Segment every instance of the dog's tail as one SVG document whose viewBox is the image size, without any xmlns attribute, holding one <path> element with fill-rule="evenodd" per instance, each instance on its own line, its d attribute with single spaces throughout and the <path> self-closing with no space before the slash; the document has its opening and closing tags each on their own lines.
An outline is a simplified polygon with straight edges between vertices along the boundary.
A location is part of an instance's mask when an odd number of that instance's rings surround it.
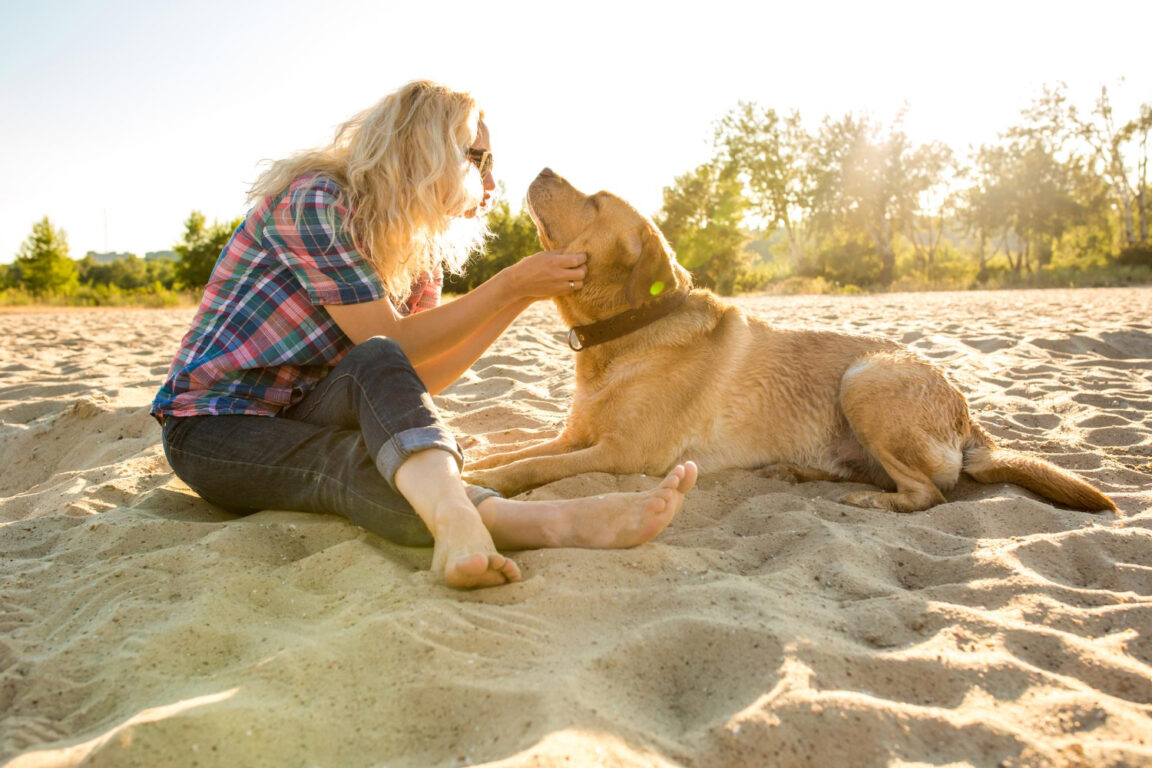
<svg viewBox="0 0 1152 768">
<path fill-rule="evenodd" d="M 1006 482 L 1016 484 L 1066 506 L 1091 511 L 1118 511 L 1113 501 L 1081 478 L 1045 460 L 1009 449 L 999 448 L 984 429 L 973 422 L 970 436 L 964 445 L 963 470 L 977 481 L 984 483 Z"/>
</svg>

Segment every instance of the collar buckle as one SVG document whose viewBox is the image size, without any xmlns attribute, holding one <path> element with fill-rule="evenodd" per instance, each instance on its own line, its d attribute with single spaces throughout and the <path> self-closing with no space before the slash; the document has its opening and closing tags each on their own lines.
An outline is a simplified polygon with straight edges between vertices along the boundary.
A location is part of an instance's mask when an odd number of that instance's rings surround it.
<svg viewBox="0 0 1152 768">
<path fill-rule="evenodd" d="M 573 351 L 579 352 L 585 347 L 580 338 L 576 328 L 571 328 L 567 335 L 567 343 Z"/>
</svg>

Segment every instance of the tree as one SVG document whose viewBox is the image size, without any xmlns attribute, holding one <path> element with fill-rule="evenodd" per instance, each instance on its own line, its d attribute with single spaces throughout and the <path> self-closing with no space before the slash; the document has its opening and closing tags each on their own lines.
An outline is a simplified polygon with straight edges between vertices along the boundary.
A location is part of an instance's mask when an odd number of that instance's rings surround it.
<svg viewBox="0 0 1152 768">
<path fill-rule="evenodd" d="M 20 284 L 36 296 L 63 291 L 75 285 L 77 280 L 76 266 L 70 257 L 65 232 L 54 227 L 46 215 L 42 220 L 33 225 L 32 232 L 20 248 L 14 263 L 14 271 L 18 272 Z"/>
<path fill-rule="evenodd" d="M 182 241 L 173 246 L 178 258 L 174 268 L 177 281 L 187 288 L 199 288 L 205 286 L 208 282 L 215 264 L 235 231 L 242 222 L 242 218 L 222 223 L 214 221 L 210 227 L 206 225 L 205 215 L 198 211 L 192 211 L 185 224 L 185 230 Z"/>
<path fill-rule="evenodd" d="M 113 286 L 124 291 L 139 291 L 158 286 L 165 289 L 172 289 L 175 281 L 174 263 L 166 259 L 156 260 L 143 260 L 132 254 L 108 262 L 97 262 L 91 253 L 77 263 L 80 283 L 92 286 Z"/>
<path fill-rule="evenodd" d="M 804 217 L 811 205 L 812 191 L 809 156 L 813 139 L 804 131 L 799 113 L 794 112 L 784 120 L 772 109 L 765 109 L 753 103 L 742 102 L 721 120 L 716 133 L 716 144 L 729 171 L 735 173 L 742 183 L 749 211 L 759 219 L 758 225 L 770 231 L 783 227 L 787 238 L 795 272 L 802 274 L 808 270 L 802 239 L 802 225 Z"/>
<path fill-rule="evenodd" d="M 747 203 L 742 192 L 735 165 L 721 166 L 715 162 L 702 165 L 692 172 L 676 178 L 674 186 L 664 189 L 664 205 L 656 221 L 675 252 L 680 264 L 691 271 L 697 283 L 723 294 L 731 294 L 747 262 L 748 254 L 742 249 L 747 237 L 740 226 Z"/>
<path fill-rule="evenodd" d="M 877 126 L 866 116 L 860 119 L 849 113 L 837 121 L 827 116 L 823 121 L 813 156 L 814 170 L 814 224 L 825 241 L 857 241 L 855 233 L 861 233 L 871 239 L 880 262 L 876 280 L 884 285 L 890 283 L 894 277 L 895 256 L 892 239 L 902 217 L 896 206 L 902 201 L 890 182 L 896 175 L 893 165 L 903 148 L 894 142 L 889 146 L 882 143 Z"/>
<path fill-rule="evenodd" d="M 989 279 L 988 263 L 1003 247 L 1007 252 L 1007 239 L 1011 224 L 1007 199 L 1010 194 L 1006 182 L 1007 149 L 995 146 L 982 145 L 973 157 L 969 171 L 972 179 L 970 185 L 962 194 L 963 203 L 959 212 L 959 218 L 962 225 L 977 238 L 978 280 L 982 283 Z M 992 254 L 988 252 L 989 241 L 993 244 Z"/>
<path fill-rule="evenodd" d="M 1051 259 L 1055 242 L 1067 231 L 1077 226 L 1094 225 L 1103 230 L 1107 229 L 1106 212 L 1107 180 L 1094 165 L 1093 158 L 1077 135 L 1078 117 L 1074 108 L 1069 107 L 1062 88 L 1045 88 L 1043 95 L 1022 112 L 1023 122 L 1010 128 L 1005 134 L 1006 162 L 1002 169 L 1008 212 L 1019 250 L 1012 265 L 1014 272 L 1031 271 L 1033 260 L 1038 268 L 1046 265 Z"/>
<path fill-rule="evenodd" d="M 1066 116 L 1073 132 L 1090 147 L 1095 168 L 1106 181 L 1117 202 L 1124 226 L 1125 245 L 1148 245 L 1150 205 L 1147 183 L 1148 157 L 1148 136 L 1152 126 L 1152 103 L 1141 104 L 1139 116 L 1121 124 L 1117 124 L 1107 87 L 1103 86 L 1090 117 L 1082 117 L 1074 106 L 1068 106 Z M 1063 107 L 1062 90 L 1046 91 L 1045 98 Z"/>
<path fill-rule="evenodd" d="M 932 142 L 919 147 L 910 154 L 907 167 L 909 194 L 916 197 L 905 205 L 904 233 L 912 245 L 917 260 L 922 270 L 934 266 L 937 253 L 943 243 L 945 229 L 955 217 L 959 199 L 954 180 L 958 172 L 952 149 L 938 142 Z"/>
<path fill-rule="evenodd" d="M 813 210 L 815 226 L 825 240 L 860 243 L 862 235 L 870 241 L 880 265 L 874 281 L 887 286 L 895 277 L 895 242 L 898 235 L 903 235 L 913 242 L 922 261 L 929 264 L 941 242 L 944 222 L 940 217 L 947 196 L 948 174 L 953 167 L 951 149 L 936 142 L 918 146 L 912 144 L 902 129 L 900 117 L 886 132 L 868 116 L 859 117 L 849 114 L 838 120 L 825 117 L 813 154 Z"/>
<path fill-rule="evenodd" d="M 1139 214 L 1139 242 L 1148 252 L 1150 221 L 1152 214 L 1152 196 L 1148 181 L 1149 149 L 1148 143 L 1149 135 L 1152 130 L 1152 103 L 1141 104 L 1140 116 L 1126 125 L 1122 135 L 1138 141 L 1140 149 L 1137 164 L 1136 210 Z"/>
</svg>

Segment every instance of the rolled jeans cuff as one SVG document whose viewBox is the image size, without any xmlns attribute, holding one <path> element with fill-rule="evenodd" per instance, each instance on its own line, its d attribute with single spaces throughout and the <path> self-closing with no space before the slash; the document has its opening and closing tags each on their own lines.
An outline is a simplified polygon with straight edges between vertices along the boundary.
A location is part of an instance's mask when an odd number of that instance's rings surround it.
<svg viewBox="0 0 1152 768">
<path fill-rule="evenodd" d="M 503 498 L 502 494 L 495 490 L 484 486 L 466 485 L 465 489 L 468 497 L 474 506 L 478 508 L 481 502 L 488 498 L 495 497 Z"/>
<path fill-rule="evenodd" d="M 439 449 L 449 452 L 454 458 L 462 472 L 464 461 L 462 451 L 453 437 L 441 426 L 425 426 L 406 430 L 396 434 L 381 447 L 375 459 L 375 464 L 379 472 L 391 486 L 399 492 L 395 485 L 394 476 L 399 467 L 413 454 L 430 449 Z"/>
</svg>

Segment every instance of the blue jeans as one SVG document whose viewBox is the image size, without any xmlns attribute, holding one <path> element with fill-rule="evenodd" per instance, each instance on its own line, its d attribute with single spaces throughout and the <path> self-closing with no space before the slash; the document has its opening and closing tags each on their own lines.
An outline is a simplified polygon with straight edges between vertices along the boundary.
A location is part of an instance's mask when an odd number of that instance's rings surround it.
<svg viewBox="0 0 1152 768">
<path fill-rule="evenodd" d="M 336 514 L 395 543 L 410 546 L 430 546 L 434 541 L 426 526 L 393 484 L 395 472 L 411 454 L 428 449 L 448 450 L 463 467 L 462 451 L 441 421 L 429 395 L 398 343 L 378 336 L 354 347 L 304 399 L 278 416 L 222 415 L 164 418 L 163 445 L 170 465 L 181 480 L 206 500 L 238 515 L 269 509 Z M 474 504 L 497 494 L 494 490 L 468 486 L 468 495 Z"/>
</svg>

